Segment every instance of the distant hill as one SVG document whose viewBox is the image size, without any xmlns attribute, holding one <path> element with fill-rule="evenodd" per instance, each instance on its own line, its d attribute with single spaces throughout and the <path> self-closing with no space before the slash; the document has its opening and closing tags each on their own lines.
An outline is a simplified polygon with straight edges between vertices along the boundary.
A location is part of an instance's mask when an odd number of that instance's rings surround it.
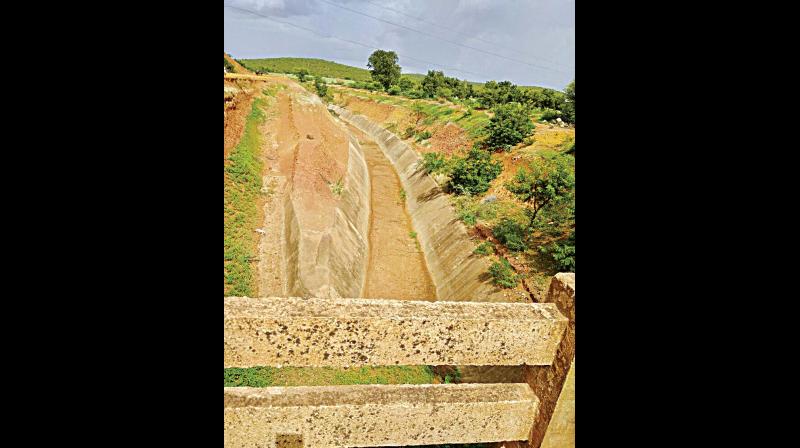
<svg viewBox="0 0 800 448">
<path fill-rule="evenodd" d="M 266 58 L 262 59 L 244 59 L 240 60 L 248 69 L 277 73 L 293 73 L 301 69 L 306 69 L 313 76 L 322 76 L 331 78 L 350 79 L 357 81 L 367 81 L 371 80 L 370 72 L 366 69 L 354 67 L 326 60 L 306 58 Z"/>
<path fill-rule="evenodd" d="M 372 78 L 369 70 L 320 59 L 308 58 L 263 58 L 261 59 L 243 59 L 239 60 L 246 68 L 252 71 L 260 71 L 276 73 L 294 73 L 300 69 L 306 69 L 310 75 L 330 78 L 349 79 L 356 81 L 370 81 Z M 426 76 L 423 74 L 403 73 L 402 77 L 408 77 L 418 83 Z M 484 83 L 467 81 L 480 89 Z M 541 89 L 540 87 L 526 86 L 519 86 L 525 88 Z M 445 75 L 450 76 L 454 75 L 445 71 Z"/>
</svg>

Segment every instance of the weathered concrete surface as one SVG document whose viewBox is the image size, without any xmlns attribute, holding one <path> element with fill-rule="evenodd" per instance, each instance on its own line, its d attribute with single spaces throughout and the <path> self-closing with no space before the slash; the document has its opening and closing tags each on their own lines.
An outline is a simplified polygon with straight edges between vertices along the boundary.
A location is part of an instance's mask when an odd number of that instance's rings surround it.
<svg viewBox="0 0 800 448">
<path fill-rule="evenodd" d="M 279 117 L 276 127 L 280 172 L 287 180 L 287 191 L 283 205 L 283 226 L 286 290 L 288 295 L 311 297 L 350 297 L 360 295 L 365 281 L 368 246 L 370 180 L 365 159 L 357 140 L 351 137 L 343 125 L 333 119 L 320 99 L 293 81 L 274 79 L 286 87 L 278 93 Z"/>
<path fill-rule="evenodd" d="M 392 163 L 407 194 L 406 204 L 434 284 L 437 290 L 437 299 L 445 301 L 507 301 L 500 289 L 493 285 L 487 272 L 491 262 L 486 258 L 473 255 L 475 245 L 469 238 L 465 228 L 456 215 L 447 197 L 438 185 L 422 168 L 421 159 L 414 150 L 395 135 L 361 115 L 357 115 L 335 104 L 327 107 L 337 113 L 340 118 L 360 129 L 377 142 L 384 153 Z"/>
<path fill-rule="evenodd" d="M 538 400 L 526 384 L 443 384 L 439 385 L 376 385 L 270 388 L 225 388 L 224 443 L 225 447 L 276 447 L 276 438 L 282 440 L 285 446 L 299 446 L 299 439 L 309 448 L 328 448 L 423 445 L 430 444 L 493 442 L 503 440 L 524 440 L 537 413 Z"/>
<path fill-rule="evenodd" d="M 483 303 L 406 301 L 367 299 L 225 298 L 225 367 L 274 366 L 280 365 L 305 366 L 410 365 L 550 365 L 568 322 L 552 304 Z"/>
<path fill-rule="evenodd" d="M 575 335 L 575 273 L 561 273 L 556 275 L 552 281 L 545 302 L 555 304 L 561 312 L 569 319 L 569 323 L 559 346 L 552 364 L 548 366 L 525 366 L 525 380 L 540 400 L 540 412 L 533 424 L 527 443 L 508 443 L 504 445 L 508 448 L 542 448 L 545 435 L 552 430 L 548 428 L 563 390 L 568 394 L 563 401 L 564 413 L 556 417 L 557 421 L 552 429 L 554 440 L 570 432 L 574 435 L 574 384 L 570 393 L 570 387 L 565 385 L 567 377 L 570 371 L 574 381 Z"/>
<path fill-rule="evenodd" d="M 553 414 L 551 418 L 542 443 L 541 448 L 571 448 L 575 446 L 575 364 L 573 360 Z"/>
</svg>

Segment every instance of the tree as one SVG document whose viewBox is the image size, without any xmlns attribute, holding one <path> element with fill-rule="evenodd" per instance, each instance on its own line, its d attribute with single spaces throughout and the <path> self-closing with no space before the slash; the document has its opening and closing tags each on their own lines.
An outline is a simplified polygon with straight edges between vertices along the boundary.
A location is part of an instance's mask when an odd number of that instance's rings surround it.
<svg viewBox="0 0 800 448">
<path fill-rule="evenodd" d="M 562 116 L 564 121 L 574 124 L 575 122 L 575 82 L 574 80 L 565 88 L 564 92 L 565 96 L 564 101 L 561 106 Z"/>
<path fill-rule="evenodd" d="M 498 161 L 491 161 L 491 153 L 474 147 L 465 158 L 453 157 L 450 162 L 450 185 L 457 194 L 463 194 L 476 195 L 485 193 L 489 188 L 491 183 L 502 171 L 502 163 Z"/>
<path fill-rule="evenodd" d="M 570 164 L 570 159 L 575 160 L 568 156 L 560 155 L 550 159 L 536 159 L 526 168 L 521 168 L 511 182 L 507 183 L 505 187 L 519 199 L 528 205 L 532 226 L 540 211 L 548 206 L 570 200 L 574 192 L 575 182 L 574 171 Z"/>
<path fill-rule="evenodd" d="M 493 110 L 494 114 L 486 128 L 488 132 L 488 137 L 485 143 L 490 148 L 500 148 L 507 151 L 512 147 L 523 140 L 531 134 L 534 128 L 527 111 L 525 107 L 518 103 L 509 103 L 496 106 Z"/>
<path fill-rule="evenodd" d="M 300 82 L 305 82 L 306 78 L 309 74 L 308 70 L 307 70 L 303 68 L 296 71 L 296 73 Z"/>
<path fill-rule="evenodd" d="M 566 271 L 575 272 L 575 231 L 573 228 L 569 235 L 566 239 L 560 241 L 556 241 L 548 245 L 539 247 L 539 251 L 543 254 L 549 256 L 559 271 Z"/>
<path fill-rule="evenodd" d="M 433 98 L 437 96 L 439 92 L 445 85 L 445 77 L 442 71 L 437 71 L 429 70 L 427 74 L 421 83 L 422 90 L 426 97 Z"/>
<path fill-rule="evenodd" d="M 406 92 L 410 91 L 414 89 L 415 84 L 411 79 L 407 78 L 401 78 L 398 83 L 398 85 L 402 91 Z"/>
<path fill-rule="evenodd" d="M 369 56 L 367 67 L 371 69 L 372 79 L 381 83 L 384 89 L 388 90 L 390 86 L 396 84 L 400 80 L 401 68 L 398 64 L 398 57 L 396 53 L 392 51 L 377 50 Z"/>
</svg>

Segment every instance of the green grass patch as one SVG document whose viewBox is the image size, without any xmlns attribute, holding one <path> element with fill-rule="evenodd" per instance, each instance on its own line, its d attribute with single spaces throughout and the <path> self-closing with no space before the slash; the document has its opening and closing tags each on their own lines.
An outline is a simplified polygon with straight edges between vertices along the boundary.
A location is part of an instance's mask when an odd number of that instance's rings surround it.
<svg viewBox="0 0 800 448">
<path fill-rule="evenodd" d="M 257 250 L 258 236 L 255 231 L 259 224 L 258 199 L 262 186 L 262 163 L 259 156 L 261 147 L 261 137 L 258 127 L 265 120 L 265 115 L 261 108 L 264 100 L 257 97 L 253 102 L 251 111 L 247 119 L 242 137 L 239 143 L 231 152 L 224 165 L 224 296 L 253 296 L 255 289 L 255 281 L 252 263 Z"/>
<path fill-rule="evenodd" d="M 326 367 L 285 367 L 281 368 L 267 367 L 239 368 L 224 368 L 224 387 L 231 387 L 306 386 L 337 385 L 376 384 L 432 384 L 436 376 L 429 366 L 382 366 L 380 367 L 364 367 L 347 369 Z"/>
</svg>

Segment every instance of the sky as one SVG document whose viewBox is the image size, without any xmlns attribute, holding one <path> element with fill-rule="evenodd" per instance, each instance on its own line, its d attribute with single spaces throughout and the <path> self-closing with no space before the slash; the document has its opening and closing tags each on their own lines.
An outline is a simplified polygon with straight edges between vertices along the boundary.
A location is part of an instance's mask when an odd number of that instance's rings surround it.
<svg viewBox="0 0 800 448">
<path fill-rule="evenodd" d="M 370 54 L 378 48 L 397 52 L 403 73 L 425 73 L 429 70 L 443 70 L 445 75 L 473 81 L 508 80 L 519 85 L 535 85 L 561 90 L 575 78 L 575 0 L 224 0 L 224 21 L 224 49 L 235 58 L 299 57 L 318 58 L 364 68 Z"/>
</svg>

